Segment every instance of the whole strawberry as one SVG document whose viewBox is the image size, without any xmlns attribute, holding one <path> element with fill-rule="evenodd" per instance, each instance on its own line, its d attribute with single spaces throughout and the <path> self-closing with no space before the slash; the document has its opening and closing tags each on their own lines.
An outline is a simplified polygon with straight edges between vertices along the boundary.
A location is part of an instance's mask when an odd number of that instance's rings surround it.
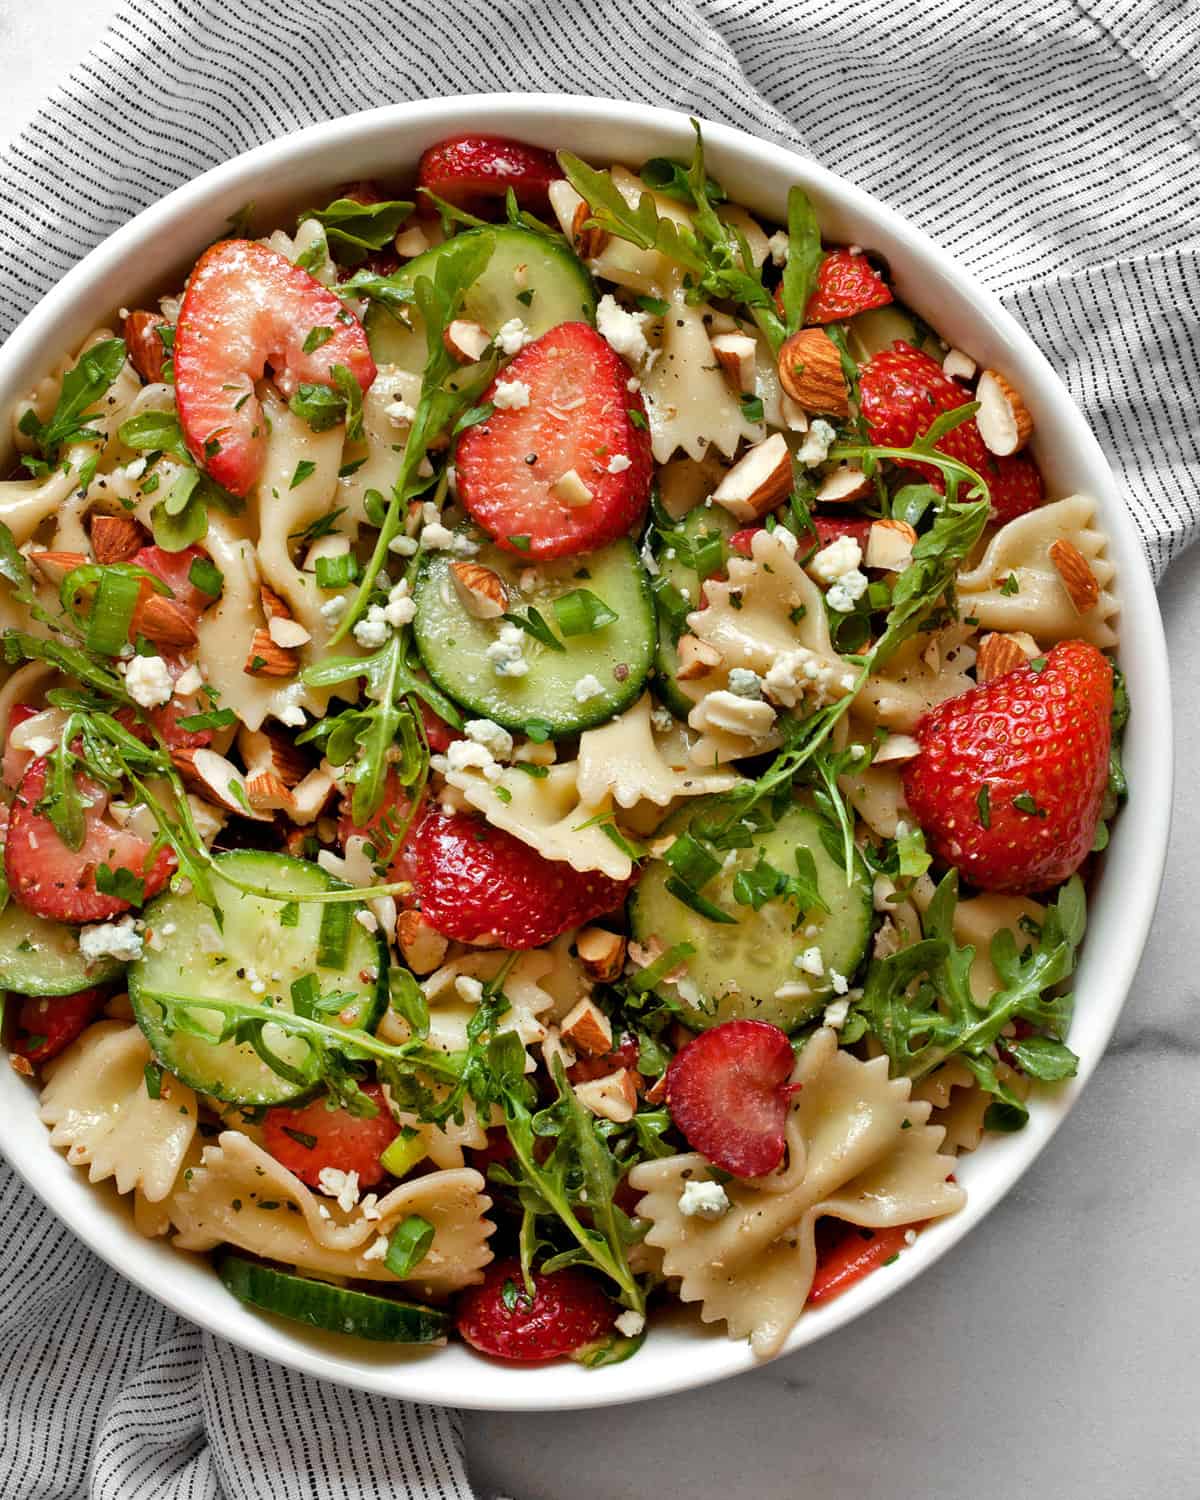
<svg viewBox="0 0 1200 1500">
<path fill-rule="evenodd" d="M 906 802 L 924 830 L 929 848 L 978 888 L 996 891 L 1027 892 L 1047 889 L 1070 877 L 1092 849 L 1108 776 L 1113 686 L 1111 663 L 1092 644 L 1070 640 L 1055 647 L 1045 659 L 1016 669 L 939 705 L 920 719 L 915 732 L 921 751 L 904 769 Z"/>
</svg>

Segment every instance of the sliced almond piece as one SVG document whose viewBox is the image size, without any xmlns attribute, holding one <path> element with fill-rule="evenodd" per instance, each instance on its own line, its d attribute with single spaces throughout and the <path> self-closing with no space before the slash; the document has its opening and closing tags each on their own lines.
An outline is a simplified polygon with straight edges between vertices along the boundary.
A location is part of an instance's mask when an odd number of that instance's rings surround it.
<svg viewBox="0 0 1200 1500">
<path fill-rule="evenodd" d="M 145 545 L 144 533 L 137 521 L 130 516 L 94 515 L 90 529 L 90 539 L 95 560 L 99 563 L 106 564 L 128 561 Z"/>
<path fill-rule="evenodd" d="M 784 426 L 790 431 L 798 433 L 806 433 L 808 429 L 808 419 L 806 413 L 792 398 L 781 392 L 780 397 L 780 415 Z"/>
<path fill-rule="evenodd" d="M 862 469 L 848 464 L 842 464 L 823 476 L 817 494 L 818 501 L 825 503 L 849 503 L 869 493 L 872 482 Z"/>
<path fill-rule="evenodd" d="M 172 761 L 183 778 L 202 796 L 226 810 L 257 821 L 270 821 L 270 814 L 253 809 L 242 773 L 225 757 L 207 748 L 172 751 Z"/>
<path fill-rule="evenodd" d="M 740 332 L 717 333 L 710 340 L 714 354 L 725 376 L 734 392 L 740 394 L 752 394 L 755 388 L 757 344 L 753 338 Z"/>
<path fill-rule="evenodd" d="M 294 652 L 276 644 L 267 629 L 261 628 L 255 632 L 243 671 L 248 675 L 285 678 L 294 676 L 299 672 L 300 663 Z"/>
<path fill-rule="evenodd" d="M 198 636 L 195 625 L 178 603 L 162 595 L 152 594 L 141 605 L 138 620 L 138 627 L 141 634 L 159 646 L 188 647 L 197 644 Z"/>
<path fill-rule="evenodd" d="M 561 1023 L 561 1034 L 574 1048 L 591 1055 L 602 1055 L 612 1050 L 613 1040 L 612 1026 L 609 1019 L 590 998 L 585 997 L 576 1004 Z"/>
<path fill-rule="evenodd" d="M 247 769 L 248 776 L 272 772 L 289 788 L 295 787 L 309 773 L 309 765 L 305 757 L 293 744 L 286 734 L 270 726 L 253 731 L 243 726 L 238 733 L 238 748 Z"/>
<path fill-rule="evenodd" d="M 665 1071 L 646 1092 L 645 1099 L 648 1104 L 656 1106 L 666 1100 L 668 1075 Z"/>
<path fill-rule="evenodd" d="M 396 937 L 405 961 L 414 973 L 425 975 L 432 972 L 440 966 L 448 949 L 448 940 L 428 923 L 419 911 L 405 910 L 398 914 L 396 924 Z"/>
<path fill-rule="evenodd" d="M 1028 442 L 1033 430 L 1033 421 L 1020 395 L 1000 373 L 985 369 L 978 382 L 975 393 L 979 406 L 976 421 L 980 436 L 990 452 L 999 456 L 1007 456 L 1017 452 Z"/>
<path fill-rule="evenodd" d="M 709 643 L 691 634 L 685 634 L 680 639 L 677 646 L 678 664 L 677 676 L 680 680 L 689 681 L 707 675 L 720 665 L 722 660 L 720 652 Z"/>
<path fill-rule="evenodd" d="M 311 633 L 298 621 L 280 616 L 275 616 L 268 621 L 268 633 L 275 645 L 290 650 L 295 650 L 311 641 Z"/>
<path fill-rule="evenodd" d="M 1043 649 L 1031 634 L 1027 632 L 1011 632 L 1009 637 L 1018 644 L 1028 660 L 1033 660 L 1045 654 Z"/>
<path fill-rule="evenodd" d="M 574 1085 L 574 1091 L 580 1102 L 593 1114 L 620 1124 L 628 1122 L 634 1114 L 637 1103 L 637 1086 L 633 1074 L 626 1068 L 601 1078 Z"/>
<path fill-rule="evenodd" d="M 245 784 L 247 796 L 252 807 L 261 811 L 289 811 L 293 808 L 295 800 L 292 792 L 278 776 L 271 771 L 266 771 L 253 775 L 247 774 Z"/>
<path fill-rule="evenodd" d="M 978 648 L 975 665 L 977 682 L 983 683 L 991 681 L 1027 664 L 1028 658 L 1021 645 L 1014 636 L 1001 633 L 990 633 L 982 637 Z"/>
<path fill-rule="evenodd" d="M 277 619 L 292 619 L 292 614 L 290 607 L 284 599 L 265 585 L 260 585 L 260 601 L 263 612 L 267 620 Z"/>
<path fill-rule="evenodd" d="M 475 321 L 463 319 L 457 319 L 450 322 L 443 332 L 443 342 L 448 353 L 457 361 L 464 364 L 471 364 L 480 360 L 491 343 L 491 336 L 483 325 Z"/>
<path fill-rule="evenodd" d="M 475 562 L 457 561 L 450 564 L 450 571 L 456 588 L 468 613 L 479 619 L 495 619 L 503 615 L 508 608 L 508 595 L 506 585 L 497 573 Z"/>
<path fill-rule="evenodd" d="M 58 586 L 70 572 L 90 561 L 84 554 L 72 552 L 39 551 L 28 553 L 28 560 L 45 579 Z"/>
<path fill-rule="evenodd" d="M 822 328 L 800 329 L 788 337 L 779 351 L 778 360 L 779 377 L 785 393 L 807 412 L 840 416 L 849 415 L 848 389 L 842 372 L 840 352 Z"/>
<path fill-rule="evenodd" d="M 872 764 L 876 765 L 908 761 L 916 757 L 920 752 L 920 745 L 914 737 L 906 734 L 891 734 L 885 740 L 873 757 Z"/>
<path fill-rule="evenodd" d="M 1095 607 L 1100 597 L 1100 585 L 1087 560 L 1075 545 L 1064 537 L 1055 541 L 1049 548 L 1049 555 L 1077 613 L 1084 614 Z"/>
<path fill-rule="evenodd" d="M 589 226 L 587 220 L 593 216 L 590 207 L 585 200 L 579 199 L 572 212 L 570 228 L 570 237 L 577 255 L 585 261 L 596 257 L 603 251 L 610 238 L 608 231 L 596 225 Z"/>
<path fill-rule="evenodd" d="M 950 377 L 969 383 L 974 377 L 977 370 L 976 362 L 969 356 L 957 348 L 951 348 L 944 357 L 942 365 L 943 373 Z"/>
<path fill-rule="evenodd" d="M 739 521 L 746 522 L 759 519 L 782 502 L 791 491 L 793 484 L 792 456 L 782 433 L 775 433 L 748 450 L 725 474 L 712 496 L 713 501 L 724 508 Z"/>
<path fill-rule="evenodd" d="M 398 232 L 393 241 L 397 254 L 406 258 L 413 258 L 431 248 L 429 239 L 424 230 L 418 225 L 410 225 Z"/>
<path fill-rule="evenodd" d="M 916 543 L 917 534 L 912 526 L 903 521 L 888 518 L 871 523 L 864 559 L 866 568 L 898 572 L 906 568 L 911 560 L 912 550 Z"/>
<path fill-rule="evenodd" d="M 335 785 L 335 779 L 331 771 L 323 766 L 310 772 L 292 788 L 293 803 L 288 812 L 292 822 L 303 825 L 312 824 L 322 811 Z"/>
<path fill-rule="evenodd" d="M 597 981 L 608 982 L 619 976 L 624 966 L 627 940 L 622 935 L 597 927 L 585 927 L 578 932 L 575 942 L 576 950 L 589 977 Z"/>
<path fill-rule="evenodd" d="M 589 505 L 594 497 L 592 491 L 574 468 L 570 468 L 550 485 L 550 493 L 563 504 L 573 508 L 577 508 Z"/>
<path fill-rule="evenodd" d="M 160 313 L 139 309 L 127 313 L 124 318 L 122 331 L 129 361 L 142 379 L 148 383 L 156 383 L 162 380 L 164 363 L 167 357 L 166 348 L 158 331 L 159 328 L 169 329 L 167 319 Z"/>
</svg>

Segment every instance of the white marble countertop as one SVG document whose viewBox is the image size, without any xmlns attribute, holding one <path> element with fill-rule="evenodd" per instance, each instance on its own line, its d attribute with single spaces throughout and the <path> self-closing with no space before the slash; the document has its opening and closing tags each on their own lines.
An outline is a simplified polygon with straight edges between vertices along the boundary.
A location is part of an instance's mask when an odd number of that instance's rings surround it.
<svg viewBox="0 0 1200 1500">
<path fill-rule="evenodd" d="M 1080 1104 L 1032 1170 L 981 1229 L 907 1290 L 825 1343 L 724 1385 L 636 1407 L 535 1417 L 466 1413 L 465 1422 L 471 1474 L 481 1491 L 534 1500 L 712 1500 L 737 1493 L 761 1500 L 1004 1500 L 1036 1495 L 1061 1500 L 1168 1500 L 1198 1493 L 1200 1460 L 1195 1343 L 1200 1321 L 1200 1264 L 1187 1248 L 1200 1238 L 1200 1157 L 1196 1149 L 1199 974 L 1182 934 L 1193 930 L 1200 873 L 1200 798 L 1190 795 L 1188 742 L 1200 718 L 1200 553 L 1199 548 L 1174 567 L 1161 593 L 1173 666 L 1180 781 L 1164 892 L 1150 943 L 1117 1035 Z M 45 95 L 102 31 L 114 0 L 0 0 L 1 141 L 12 136 Z"/>
</svg>

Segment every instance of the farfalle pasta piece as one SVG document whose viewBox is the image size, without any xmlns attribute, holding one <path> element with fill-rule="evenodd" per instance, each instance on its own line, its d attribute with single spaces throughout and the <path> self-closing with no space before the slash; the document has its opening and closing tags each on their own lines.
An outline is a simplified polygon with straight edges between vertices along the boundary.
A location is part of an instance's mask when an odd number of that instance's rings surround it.
<svg viewBox="0 0 1200 1500">
<path fill-rule="evenodd" d="M 334 1200 L 317 1197 L 299 1178 L 241 1132 L 223 1131 L 215 1146 L 209 1146 L 174 1202 L 175 1245 L 188 1250 L 209 1250 L 222 1242 L 317 1274 L 392 1282 L 398 1281 L 377 1253 L 367 1254 L 381 1237 L 387 1237 L 401 1219 L 416 1213 L 434 1225 L 435 1235 L 427 1254 L 404 1281 L 423 1297 L 441 1297 L 481 1279 L 482 1268 L 493 1258 L 487 1241 L 494 1227 L 485 1216 L 491 1205 L 481 1174 L 469 1169 L 434 1172 L 399 1185 L 376 1203 L 369 1217 L 357 1206 L 347 1214 Z"/>
<path fill-rule="evenodd" d="M 1095 524 L 1095 501 L 1086 496 L 1076 495 L 1041 507 L 1004 524 L 994 535 L 977 567 L 959 573 L 957 581 L 960 615 L 975 617 L 984 631 L 1027 632 L 1044 645 L 1072 638 L 1085 639 L 1103 650 L 1117 644 L 1113 623 L 1119 607 L 1111 588 L 1116 570 L 1107 555 L 1107 537 Z M 1082 554 L 1100 587 L 1097 604 L 1082 614 L 1076 610 L 1051 557 L 1050 548 L 1058 540 L 1068 541 Z M 1003 592 L 1008 579 L 1015 578 L 1017 588 Z"/>
<path fill-rule="evenodd" d="M 767 698 L 788 709 L 806 699 L 816 704 L 843 697 L 854 688 L 854 674 L 832 646 L 821 592 L 796 561 L 797 539 L 784 528 L 757 530 L 751 541 L 751 557 L 730 556 L 726 580 L 710 579 L 705 583 L 706 606 L 688 615 L 688 629 L 720 654 L 721 664 L 705 675 L 678 684 L 696 704 L 688 723 L 702 734 L 690 753 L 696 765 L 709 765 L 771 748 L 779 739 L 774 731 L 754 735 L 713 728 L 703 701 L 710 693 L 727 690 L 732 668 L 751 670 L 764 679 Z"/>
<path fill-rule="evenodd" d="M 968 691 L 976 683 L 967 671 L 974 665 L 976 652 L 971 644 L 973 627 L 957 622 L 931 632 L 919 632 L 899 646 L 880 671 L 870 675 L 857 696 L 853 711 L 869 727 L 879 725 L 896 732 L 911 732 L 923 714 L 939 703 Z M 964 605 L 962 613 L 971 613 Z"/>
<path fill-rule="evenodd" d="M 985 1118 L 988 1109 L 995 1101 L 995 1096 L 980 1086 L 974 1076 L 959 1057 L 951 1057 L 947 1062 L 913 1086 L 913 1098 L 926 1100 L 932 1107 L 930 1122 L 944 1129 L 943 1153 L 962 1154 L 976 1149 L 985 1131 Z M 1030 1091 L 1030 1079 L 1002 1062 L 995 1064 L 996 1074 L 1001 1083 L 1019 1098 L 1026 1099 Z"/>
<path fill-rule="evenodd" d="M 990 957 L 991 943 L 996 934 L 1003 929 L 1010 931 L 1019 951 L 1035 938 L 1045 917 L 1045 907 L 1025 896 L 990 892 L 984 892 L 968 898 L 960 898 L 956 904 L 952 924 L 955 941 L 961 946 L 972 946 L 976 950 L 970 974 L 971 991 L 977 1001 L 987 1002 L 1000 987 L 1000 981 Z M 933 898 L 935 886 L 927 874 L 914 882 L 911 891 L 911 907 L 916 913 L 923 914 Z"/>
<path fill-rule="evenodd" d="M 390 363 L 379 366 L 375 380 L 364 395 L 362 412 L 363 436 L 361 441 L 346 444 L 345 467 L 359 466 L 338 480 L 335 505 L 346 509 L 338 524 L 354 533 L 366 520 L 366 493 L 373 489 L 386 497 L 390 496 L 399 473 L 409 428 L 397 415 L 406 407 L 413 411 L 420 397 L 421 381 L 420 372 L 410 372 Z"/>
<path fill-rule="evenodd" d="M 67 1160 L 74 1166 L 86 1166 L 92 1183 L 112 1179 L 121 1194 L 136 1190 L 150 1204 L 159 1202 L 169 1195 L 197 1131 L 197 1101 L 193 1090 L 170 1075 L 162 1074 L 159 1098 L 149 1096 L 144 1069 L 151 1060 L 150 1048 L 138 1027 L 107 1019 L 91 1026 L 62 1055 L 47 1066 L 39 1107 L 40 1117 L 51 1128 L 50 1143 L 66 1152 Z"/>
<path fill-rule="evenodd" d="M 814 1230 L 818 1218 L 828 1215 L 871 1229 L 914 1223 L 954 1212 L 966 1201 L 962 1189 L 948 1181 L 955 1159 L 939 1153 L 944 1131 L 928 1124 L 930 1104 L 912 1099 L 908 1079 L 889 1080 L 885 1058 L 864 1062 L 838 1049 L 836 1033 L 824 1027 L 812 1037 L 798 1060 L 792 1081 L 802 1085 L 787 1121 L 787 1166 L 768 1177 L 724 1184 L 731 1207 L 717 1220 L 683 1215 L 678 1201 L 688 1181 L 712 1176 L 708 1162 L 696 1153 L 638 1164 L 630 1174 L 631 1185 L 644 1194 L 636 1212 L 651 1223 L 645 1242 L 662 1250 L 664 1274 L 679 1278 L 681 1301 L 699 1303 L 703 1322 L 725 1321 L 731 1337 L 748 1337 L 757 1356 L 777 1354 L 800 1315 L 809 1294 L 816 1261 Z"/>
<path fill-rule="evenodd" d="M 586 731 L 580 739 L 577 767 L 577 785 L 582 803 L 600 806 L 608 796 L 622 809 L 631 809 L 643 801 L 663 809 L 677 798 L 704 795 L 728 790 L 740 780 L 736 773 L 697 769 L 679 750 L 678 737 L 656 736 L 653 730 L 650 694 L 646 694 L 632 707 L 602 727 Z"/>
<path fill-rule="evenodd" d="M 880 765 L 870 765 L 859 771 L 852 771 L 840 778 L 840 786 L 858 815 L 871 831 L 883 839 L 896 837 L 898 824 L 913 817 L 906 804 L 900 766 L 887 762 Z"/>
</svg>

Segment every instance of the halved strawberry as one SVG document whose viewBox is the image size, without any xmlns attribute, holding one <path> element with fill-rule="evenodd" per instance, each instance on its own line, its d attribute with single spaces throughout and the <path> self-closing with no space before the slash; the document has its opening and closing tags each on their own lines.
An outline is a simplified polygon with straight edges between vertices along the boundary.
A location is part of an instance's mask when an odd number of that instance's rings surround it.
<svg viewBox="0 0 1200 1500">
<path fill-rule="evenodd" d="M 638 522 L 648 502 L 653 470 L 650 435 L 642 396 L 627 389 L 631 370 L 590 324 L 575 322 L 558 325 L 519 353 L 482 397 L 494 403 L 500 383 L 528 391 L 528 404 L 496 409 L 487 421 L 469 428 L 459 441 L 455 460 L 459 498 L 468 512 L 506 550 L 535 559 L 556 558 L 594 550 L 626 534 Z"/>
<path fill-rule="evenodd" d="M 22 997 L 18 1008 L 11 1050 L 31 1063 L 40 1064 L 56 1056 L 78 1037 L 103 1008 L 105 997 L 101 989 L 89 989 L 69 995 L 52 997 Z"/>
<path fill-rule="evenodd" d="M 388 776 L 380 809 L 364 824 L 354 822 L 349 798 L 344 800 L 338 823 L 338 837 L 344 849 L 352 836 L 366 837 L 370 842 L 377 862 L 388 861 L 387 881 L 406 881 L 413 885 L 416 879 L 415 828 L 421 817 L 421 809 L 410 819 L 411 800 L 395 773 L 391 772 Z M 396 898 L 401 906 L 410 907 L 416 904 L 416 894 Z M 402 843 L 397 846 L 397 836 L 407 822 L 408 828 Z"/>
<path fill-rule="evenodd" d="M 417 186 L 463 208 L 486 208 L 488 200 L 504 199 L 509 188 L 513 190 L 521 207 L 537 212 L 548 207 L 548 187 L 563 175 L 552 152 L 505 137 L 482 134 L 465 134 L 441 142 L 425 150 L 419 162 Z M 420 198 L 428 206 L 428 199 Z"/>
<path fill-rule="evenodd" d="M 944 373 L 936 360 L 899 339 L 888 349 L 878 352 L 862 367 L 860 375 L 861 411 L 868 425 L 872 442 L 881 446 L 907 448 L 930 427 L 937 417 L 970 401 L 970 394 Z M 957 458 L 988 478 L 986 471 L 992 461 L 973 417 L 952 430 L 935 445 L 938 451 Z M 941 471 L 929 464 L 915 463 L 911 466 L 926 475 L 937 490 L 945 489 Z"/>
<path fill-rule="evenodd" d="M 666 1098 L 670 1115 L 691 1146 L 719 1168 L 742 1178 L 759 1177 L 777 1167 L 785 1154 L 785 1127 L 790 1095 L 788 1084 L 795 1060 L 788 1037 L 780 1028 L 762 1021 L 745 1019 L 726 1022 L 699 1034 L 676 1054 L 667 1072 Z"/>
<path fill-rule="evenodd" d="M 573 1267 L 534 1276 L 534 1297 L 527 1296 L 519 1260 L 496 1261 L 487 1268 L 482 1284 L 468 1288 L 459 1296 L 456 1325 L 461 1338 L 482 1353 L 510 1361 L 533 1362 L 565 1357 L 599 1338 L 612 1328 L 616 1310 L 595 1279 Z"/>
<path fill-rule="evenodd" d="M 624 1033 L 609 1052 L 598 1055 L 581 1055 L 567 1071 L 568 1080 L 572 1083 L 586 1082 L 605 1077 L 621 1069 L 632 1070 L 636 1069 L 640 1053 L 638 1040 L 629 1033 Z"/>
<path fill-rule="evenodd" d="M 1044 485 L 1038 466 L 1025 453 L 1002 457 L 991 457 L 982 472 L 989 485 L 989 491 L 996 521 L 1002 524 L 1038 507 L 1044 499 Z"/>
<path fill-rule="evenodd" d="M 892 292 L 864 254 L 838 248 L 824 257 L 818 270 L 816 285 L 806 308 L 805 321 L 808 325 L 831 323 L 852 317 L 859 313 L 889 304 L 893 301 Z"/>
<path fill-rule="evenodd" d="M 103 820 L 108 798 L 103 787 L 77 772 L 76 783 L 84 803 L 85 832 L 81 848 L 72 851 L 60 838 L 49 819 L 36 808 L 45 793 L 49 762 L 43 757 L 31 762 L 13 801 L 5 845 L 5 870 L 12 897 L 27 909 L 52 920 L 80 923 L 103 921 L 130 909 L 130 902 L 96 889 L 96 872 L 102 863 L 114 871 L 124 869 L 143 879 L 146 899 L 163 888 L 176 864 L 172 853 L 164 848 L 151 858 L 151 844 L 131 832 L 117 828 Z"/>
<path fill-rule="evenodd" d="M 983 890 L 1026 892 L 1048 889 L 1071 876 L 1092 849 L 1108 778 L 1113 688 L 1112 665 L 1098 649 L 1080 640 L 1055 645 L 1040 667 L 1030 663 L 940 704 L 922 717 L 914 731 L 921 750 L 902 772 L 907 803 L 924 830 L 930 850 Z"/>
<path fill-rule="evenodd" d="M 494 933 L 501 947 L 520 950 L 540 947 L 568 929 L 620 907 L 633 881 L 617 881 L 597 872 L 578 872 L 563 861 L 545 859 L 532 847 L 473 815 L 429 812 L 416 830 L 416 891 L 424 918 L 445 936 L 469 943 Z"/>
<path fill-rule="evenodd" d="M 269 363 L 281 393 L 289 399 L 302 382 L 331 385 L 333 366 L 344 366 L 364 391 L 372 383 L 376 371 L 362 327 L 336 295 L 282 255 L 254 241 L 227 240 L 211 246 L 192 269 L 180 312 L 174 348 L 177 410 L 190 451 L 213 479 L 237 496 L 245 496 L 256 481 L 262 466 L 268 432 L 254 386 Z M 329 335 L 307 353 L 303 347 L 316 329 Z"/>
<path fill-rule="evenodd" d="M 377 1113 L 371 1118 L 358 1117 L 340 1105 L 331 1106 L 325 1095 L 299 1107 L 276 1106 L 268 1110 L 263 1120 L 263 1147 L 310 1186 L 320 1186 L 320 1172 L 330 1168 L 346 1173 L 357 1172 L 360 1188 L 372 1188 L 387 1175 L 379 1157 L 399 1133 L 381 1086 L 365 1083 L 360 1090 L 377 1105 Z"/>
</svg>

